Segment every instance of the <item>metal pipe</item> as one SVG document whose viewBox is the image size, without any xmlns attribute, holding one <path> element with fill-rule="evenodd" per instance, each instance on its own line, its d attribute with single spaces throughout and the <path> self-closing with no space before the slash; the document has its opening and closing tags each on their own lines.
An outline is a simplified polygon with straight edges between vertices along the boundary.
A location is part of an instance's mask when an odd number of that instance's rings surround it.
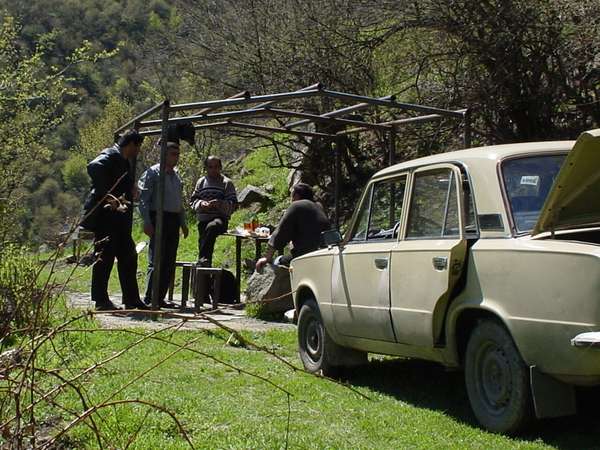
<svg viewBox="0 0 600 450">
<path fill-rule="evenodd" d="M 303 92 L 311 90 L 322 90 L 322 83 L 318 82 L 314 84 L 297 90 L 293 92 Z M 261 108 L 265 108 L 275 103 L 274 101 L 268 101 L 256 106 L 255 109 Z"/>
<path fill-rule="evenodd" d="M 395 144 L 396 138 L 396 130 L 392 128 L 389 133 L 389 138 L 388 161 L 388 165 L 391 166 L 395 164 L 396 158 L 396 148 Z"/>
<path fill-rule="evenodd" d="M 464 124 L 463 137 L 464 149 L 471 147 L 472 131 L 471 126 L 471 113 L 469 109 L 465 109 L 463 115 Z"/>
<path fill-rule="evenodd" d="M 131 120 L 116 130 L 115 130 L 114 134 L 117 135 L 124 130 L 130 127 L 131 125 L 136 124 L 146 117 L 157 111 L 163 107 L 163 103 L 159 103 L 135 117 Z"/>
<path fill-rule="evenodd" d="M 315 90 L 298 91 L 283 93 L 255 96 L 247 98 L 218 100 L 212 101 L 198 102 L 183 104 L 179 104 L 171 106 L 171 111 L 175 112 L 189 109 L 202 108 L 220 107 L 249 104 L 270 101 L 276 102 L 283 100 L 299 98 L 306 98 L 317 95 L 322 95 L 322 89 L 313 89 Z"/>
<path fill-rule="evenodd" d="M 220 121 L 222 122 L 209 123 L 211 124 L 194 125 L 194 129 L 215 128 L 224 126 L 228 124 L 228 122 L 224 121 Z M 140 135 L 147 136 L 154 136 L 163 134 L 161 129 L 151 129 L 153 130 L 148 130 L 140 132 Z"/>
<path fill-rule="evenodd" d="M 267 108 L 267 111 L 283 116 L 294 117 L 299 117 L 308 119 L 314 122 L 320 122 L 344 125 L 356 125 L 368 128 L 382 130 L 388 130 L 392 127 L 373 123 L 356 120 L 335 118 L 331 117 L 321 117 L 323 116 L 307 113 L 299 112 L 275 108 Z M 288 124 L 283 127 L 288 128 Z"/>
<path fill-rule="evenodd" d="M 327 113 L 322 114 L 318 117 L 335 117 L 342 116 L 355 111 L 366 108 L 370 106 L 368 103 L 360 103 L 358 104 L 331 111 Z M 312 121 L 307 119 L 291 123 L 286 125 L 287 128 L 294 128 L 311 122 Z M 391 95 L 389 96 L 380 97 L 379 100 L 385 100 L 392 99 L 395 97 Z"/>
<path fill-rule="evenodd" d="M 335 141 L 335 156 L 334 179 L 334 218 L 335 228 L 339 230 L 340 224 L 340 190 L 341 168 L 341 154 L 342 138 L 338 136 Z"/>
<path fill-rule="evenodd" d="M 277 103 L 274 101 L 268 101 L 249 109 L 238 111 L 233 111 L 211 114 L 205 114 L 209 112 L 219 108 L 219 107 L 204 108 L 195 114 L 188 116 L 170 119 L 170 123 L 175 123 L 188 121 L 205 120 L 210 120 L 216 118 L 233 117 L 238 116 L 251 115 L 255 112 L 260 111 L 264 111 L 270 105 Z M 291 93 L 291 94 L 300 93 L 305 93 L 309 91 L 321 90 L 322 88 L 320 83 L 315 84 Z M 139 123 L 142 126 L 151 126 L 160 124 L 160 120 L 151 120 Z M 231 97 L 225 100 L 235 100 L 240 98 L 246 91 Z M 249 95 L 242 98 L 246 100 L 253 98 Z M 174 107 L 170 108 L 173 110 Z"/>
<path fill-rule="evenodd" d="M 274 127 L 252 124 L 241 123 L 239 122 L 228 121 L 227 124 L 230 126 L 238 128 L 254 129 L 257 130 L 273 132 L 278 132 L 300 136 L 313 137 L 320 137 L 330 139 L 335 138 L 335 135 L 326 133 L 301 131 L 289 130 L 284 128 Z"/>
<path fill-rule="evenodd" d="M 245 90 L 231 96 L 226 99 L 230 99 L 243 98 L 247 98 L 251 97 L 251 95 L 249 91 Z M 199 115 L 208 113 L 214 110 L 216 108 L 204 108 L 192 114 L 196 115 Z"/>
<path fill-rule="evenodd" d="M 424 122 L 436 120 L 443 118 L 444 117 L 436 113 L 431 115 L 421 116 L 395 120 L 386 122 L 379 123 L 379 125 L 385 125 L 394 127 L 401 124 Z M 338 135 L 344 135 L 353 134 L 364 131 L 364 128 L 358 127 L 338 132 Z M 461 113 L 462 115 L 462 110 L 459 110 Z"/>
<path fill-rule="evenodd" d="M 376 106 L 383 106 L 408 110 L 413 110 L 413 111 L 434 113 L 447 116 L 463 118 L 463 114 L 452 110 L 405 103 L 396 102 L 394 99 L 388 100 L 381 100 L 374 98 L 359 95 L 327 90 L 322 90 L 323 95 L 335 98 L 346 100 L 359 101 Z"/>
<path fill-rule="evenodd" d="M 163 225 L 165 185 L 167 144 L 168 136 L 168 124 L 170 108 L 168 99 L 163 102 L 162 118 L 161 145 L 157 205 L 156 217 L 154 235 L 153 275 L 152 292 L 152 310 L 158 310 L 160 298 L 159 300 L 162 263 L 163 243 L 162 235 L 164 230 Z"/>
</svg>

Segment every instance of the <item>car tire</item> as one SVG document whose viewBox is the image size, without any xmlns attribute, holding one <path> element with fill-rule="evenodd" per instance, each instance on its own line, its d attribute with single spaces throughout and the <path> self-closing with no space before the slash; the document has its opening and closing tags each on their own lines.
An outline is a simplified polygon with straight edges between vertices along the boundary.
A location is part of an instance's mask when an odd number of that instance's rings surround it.
<svg viewBox="0 0 600 450">
<path fill-rule="evenodd" d="M 484 320 L 479 323 L 470 335 L 466 350 L 465 361 L 465 383 L 471 406 L 476 417 L 481 424 L 490 431 L 509 434 L 514 433 L 523 427 L 528 421 L 532 414 L 532 407 L 530 391 L 529 371 L 522 359 L 507 329 L 500 323 L 490 320 Z"/>
<path fill-rule="evenodd" d="M 317 303 L 314 299 L 308 299 L 301 307 L 298 317 L 298 336 L 299 354 L 305 369 L 309 372 L 331 377 L 339 376 L 344 367 L 359 365 L 367 362 L 367 353 L 339 346 L 330 337 L 323 323 Z"/>
</svg>

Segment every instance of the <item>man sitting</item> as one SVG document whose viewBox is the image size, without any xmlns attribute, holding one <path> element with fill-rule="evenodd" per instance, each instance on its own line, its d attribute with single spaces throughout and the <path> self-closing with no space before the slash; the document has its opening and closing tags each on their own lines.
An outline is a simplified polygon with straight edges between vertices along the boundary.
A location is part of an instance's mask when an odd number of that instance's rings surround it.
<svg viewBox="0 0 600 450">
<path fill-rule="evenodd" d="M 292 245 L 291 256 L 287 255 L 278 257 L 275 263 L 285 266 L 289 265 L 292 259 L 318 249 L 320 245 L 320 239 L 321 233 L 329 228 L 329 222 L 321 206 L 315 202 L 312 188 L 306 183 L 298 183 L 292 189 L 291 205 L 286 211 L 272 235 L 268 243 L 268 247 L 264 256 L 257 261 L 255 267 L 259 273 L 267 263 L 272 263 L 275 250 L 281 251 L 291 240 Z"/>
<path fill-rule="evenodd" d="M 197 182 L 191 198 L 190 206 L 197 213 L 199 237 L 198 245 L 199 249 L 199 264 L 208 267 L 212 267 L 212 259 L 216 238 L 227 231 L 228 221 L 237 201 L 237 195 L 232 181 L 228 178 L 221 174 L 222 166 L 220 158 L 211 155 L 206 158 L 205 162 L 206 176 L 200 178 Z"/>
</svg>

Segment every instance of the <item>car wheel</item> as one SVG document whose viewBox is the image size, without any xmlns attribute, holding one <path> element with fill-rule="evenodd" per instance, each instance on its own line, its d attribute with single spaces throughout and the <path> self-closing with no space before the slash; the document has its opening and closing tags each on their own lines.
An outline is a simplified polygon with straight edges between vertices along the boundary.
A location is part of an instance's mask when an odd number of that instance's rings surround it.
<svg viewBox="0 0 600 450">
<path fill-rule="evenodd" d="M 529 419 L 532 411 L 529 384 L 529 372 L 520 355 L 509 333 L 504 326 L 494 321 L 488 320 L 479 323 L 470 336 L 467 346 L 465 360 L 465 377 L 466 387 L 471 406 L 479 422 L 486 428 L 494 432 L 513 433 L 520 429 Z"/>
<path fill-rule="evenodd" d="M 323 323 L 317 303 L 314 299 L 309 299 L 302 305 L 298 318 L 298 340 L 300 357 L 306 370 L 312 373 L 319 373 L 325 376 L 338 376 L 343 367 L 367 363 L 367 354 L 356 350 L 344 348 L 333 341 L 327 332 Z"/>
</svg>

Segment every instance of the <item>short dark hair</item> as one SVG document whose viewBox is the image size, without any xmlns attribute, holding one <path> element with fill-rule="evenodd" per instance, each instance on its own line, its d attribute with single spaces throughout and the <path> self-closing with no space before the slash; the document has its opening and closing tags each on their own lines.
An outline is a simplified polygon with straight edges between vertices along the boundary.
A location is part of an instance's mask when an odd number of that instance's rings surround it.
<svg viewBox="0 0 600 450">
<path fill-rule="evenodd" d="M 120 147 L 124 147 L 133 142 L 135 145 L 139 145 L 143 142 L 144 138 L 136 129 L 131 129 L 126 131 L 117 138 L 117 143 Z"/>
<path fill-rule="evenodd" d="M 292 190 L 292 194 L 297 196 L 301 199 L 305 199 L 309 200 L 314 201 L 314 194 L 313 190 L 311 186 L 305 183 L 298 183 L 293 186 Z"/>
<path fill-rule="evenodd" d="M 223 169 L 222 168 L 222 162 L 220 158 L 218 156 L 214 155 L 210 155 L 206 157 L 204 161 L 204 167 L 207 168 L 210 161 L 217 161 L 219 164 L 219 168 Z"/>
</svg>

